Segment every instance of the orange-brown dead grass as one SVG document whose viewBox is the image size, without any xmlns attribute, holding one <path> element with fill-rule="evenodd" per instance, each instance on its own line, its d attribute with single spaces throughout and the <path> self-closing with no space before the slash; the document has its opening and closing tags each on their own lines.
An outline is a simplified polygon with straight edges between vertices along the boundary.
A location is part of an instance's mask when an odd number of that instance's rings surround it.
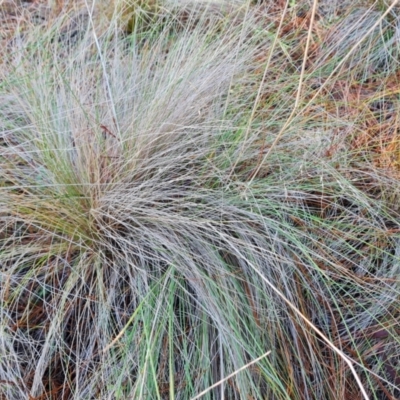
<svg viewBox="0 0 400 400">
<path fill-rule="evenodd" d="M 325 88 L 303 111 L 304 120 L 319 122 L 328 115 L 330 119 L 351 123 L 353 127 L 351 135 L 335 128 L 335 137 L 341 137 L 348 151 L 357 159 L 361 156 L 371 162 L 373 166 L 396 179 L 400 179 L 400 124 L 399 113 L 400 71 L 398 70 L 382 77 L 370 73 L 373 78 L 363 81 L 352 78 L 350 74 L 340 72 L 327 82 L 325 77 L 311 79 L 305 82 L 303 88 L 303 104 L 307 104 L 322 84 Z M 310 47 L 306 62 L 306 71 L 312 74 L 318 67 L 318 62 L 324 51 L 324 47 L 333 29 L 331 25 L 327 24 L 319 14 L 311 27 L 311 10 L 301 10 L 297 12 L 287 11 L 279 34 L 279 38 L 292 45 L 288 52 L 289 57 L 285 66 L 271 70 L 268 81 L 279 81 L 283 71 L 294 65 L 302 65 L 308 31 L 312 31 Z M 261 121 L 265 117 L 266 111 L 272 111 L 279 107 L 282 93 L 276 86 L 270 86 L 266 84 L 258 108 Z M 275 3 L 276 14 L 263 15 L 266 21 L 271 22 L 278 28 L 281 15 L 284 9 L 285 1 Z M 326 148 L 325 156 L 330 160 L 339 150 L 339 146 L 333 144 Z M 257 65 L 266 63 L 268 58 L 268 51 L 260 49 L 257 59 Z M 259 68 L 254 75 L 261 75 L 263 71 Z"/>
</svg>

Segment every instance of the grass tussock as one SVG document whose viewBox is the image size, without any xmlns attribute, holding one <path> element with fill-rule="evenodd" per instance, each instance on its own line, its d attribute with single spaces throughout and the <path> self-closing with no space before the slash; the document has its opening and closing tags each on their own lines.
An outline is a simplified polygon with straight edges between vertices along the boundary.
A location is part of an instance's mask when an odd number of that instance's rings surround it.
<svg viewBox="0 0 400 400">
<path fill-rule="evenodd" d="M 189 2 L 161 1 L 150 3 L 57 2 L 52 8 L 35 5 L 17 7 L 9 2 L 0 12 L 6 24 L 1 36 L 0 95 L 0 399 L 76 399 L 394 399 L 400 396 L 399 284 L 400 256 L 399 194 L 400 190 L 399 102 L 399 6 L 388 2 L 358 1 L 341 8 L 326 2 L 290 1 Z M 35 18 L 40 9 L 45 17 Z"/>
</svg>

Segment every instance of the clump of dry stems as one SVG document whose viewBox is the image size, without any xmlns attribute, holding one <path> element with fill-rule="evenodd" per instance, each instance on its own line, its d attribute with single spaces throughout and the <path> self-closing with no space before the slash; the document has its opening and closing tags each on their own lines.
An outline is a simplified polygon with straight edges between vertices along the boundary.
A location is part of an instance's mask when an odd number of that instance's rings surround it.
<svg viewBox="0 0 400 400">
<path fill-rule="evenodd" d="M 76 399 L 395 399 L 400 397 L 399 285 L 400 253 L 399 195 L 400 191 L 399 8 L 395 2 L 360 0 L 340 8 L 322 1 L 159 1 L 155 8 L 144 2 L 64 2 L 2 7 L 1 18 L 8 23 L 1 36 L 0 97 L 0 398 L 9 400 Z"/>
</svg>

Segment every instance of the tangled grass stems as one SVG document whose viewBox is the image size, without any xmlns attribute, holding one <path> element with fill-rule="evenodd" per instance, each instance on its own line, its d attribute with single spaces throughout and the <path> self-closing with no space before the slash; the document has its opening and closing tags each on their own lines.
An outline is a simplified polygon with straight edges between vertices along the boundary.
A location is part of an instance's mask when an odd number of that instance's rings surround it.
<svg viewBox="0 0 400 400">
<path fill-rule="evenodd" d="M 135 19 L 134 31 L 127 35 L 114 12 L 109 28 L 103 27 L 102 13 L 79 19 L 80 33 L 72 35 L 74 12 L 59 17 L 43 31 L 39 28 L 14 39 L 0 70 L 0 347 L 0 395 L 8 399 L 144 399 L 188 399 L 204 393 L 203 399 L 281 399 L 396 398 L 400 379 L 393 365 L 400 356 L 397 323 L 399 315 L 399 229 L 394 197 L 388 189 L 399 187 L 395 174 L 389 179 L 372 158 L 377 151 L 370 138 L 362 138 L 363 122 L 352 114 L 353 108 L 362 109 L 371 99 L 360 98 L 338 109 L 336 72 L 348 81 L 355 76 L 343 59 L 326 55 L 343 52 L 343 43 L 313 46 L 309 62 L 295 54 L 303 45 L 313 43 L 315 22 L 294 36 L 287 26 L 298 22 L 290 8 L 278 24 L 263 7 L 244 2 L 237 12 L 227 15 L 208 5 L 185 9 L 185 22 L 180 11 L 163 12 L 151 27 Z M 385 64 L 383 92 L 393 79 L 394 64 Z M 319 90 L 310 85 L 318 76 L 323 82 Z M 367 128 L 376 130 L 379 120 L 370 119 Z M 355 131 L 351 139 L 347 133 L 350 119 Z M 374 21 L 386 19 L 385 9 Z M 296 118 L 291 121 L 291 106 L 296 110 Z"/>
</svg>

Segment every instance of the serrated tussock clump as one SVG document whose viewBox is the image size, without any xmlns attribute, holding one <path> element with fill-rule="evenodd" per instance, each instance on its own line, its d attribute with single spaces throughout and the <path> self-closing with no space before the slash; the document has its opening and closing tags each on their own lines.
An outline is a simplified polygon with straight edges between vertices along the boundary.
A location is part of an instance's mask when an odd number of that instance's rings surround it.
<svg viewBox="0 0 400 400">
<path fill-rule="evenodd" d="M 308 30 L 300 25 L 299 8 L 278 9 L 278 3 L 236 3 L 158 4 L 150 19 L 136 17 L 128 30 L 119 7 L 106 14 L 102 8 L 70 9 L 42 26 L 18 32 L 8 42 L 0 73 L 0 399 L 190 399 L 201 394 L 203 399 L 344 399 L 397 397 L 399 345 L 396 322 L 399 316 L 399 231 L 396 207 L 396 165 L 393 161 L 385 171 L 377 161 L 377 142 L 364 132 L 383 126 L 386 117 L 372 119 L 368 108 L 375 98 L 368 93 L 347 102 L 342 98 L 362 83 L 349 83 L 361 53 L 339 68 L 347 49 L 344 43 L 335 39 L 338 31 L 320 16 L 314 40 L 323 33 L 328 40 L 315 45 L 306 66 L 297 55 L 303 51 Z M 354 14 L 346 14 L 341 21 L 349 38 Z M 382 74 L 391 82 L 395 63 L 387 61 Z M 368 57 L 369 62 L 384 58 L 381 51 Z M 378 10 L 369 19 L 377 22 Z"/>
</svg>

